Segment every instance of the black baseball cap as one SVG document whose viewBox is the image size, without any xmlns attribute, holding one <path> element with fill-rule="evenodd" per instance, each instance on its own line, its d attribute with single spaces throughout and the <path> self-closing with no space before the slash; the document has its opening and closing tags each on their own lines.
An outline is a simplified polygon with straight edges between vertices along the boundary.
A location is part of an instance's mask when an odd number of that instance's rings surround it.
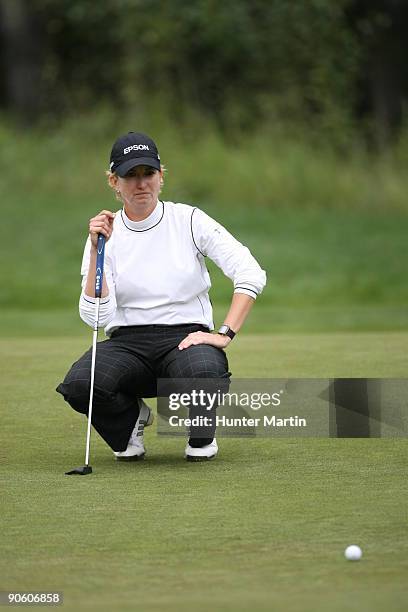
<svg viewBox="0 0 408 612">
<path fill-rule="evenodd" d="M 143 165 L 150 166 L 158 170 L 161 169 L 159 152 L 153 140 L 143 133 L 129 132 L 116 140 L 112 148 L 110 159 L 110 171 L 115 173 L 120 177 L 124 177 L 130 170 L 136 166 Z"/>
</svg>

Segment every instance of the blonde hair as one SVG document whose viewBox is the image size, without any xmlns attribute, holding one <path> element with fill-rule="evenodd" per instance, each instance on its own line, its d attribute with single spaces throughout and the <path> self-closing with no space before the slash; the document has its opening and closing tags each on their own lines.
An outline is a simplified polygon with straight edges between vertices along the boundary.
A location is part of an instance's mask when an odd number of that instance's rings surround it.
<svg viewBox="0 0 408 612">
<path fill-rule="evenodd" d="M 115 196 L 117 200 L 122 201 L 119 193 L 118 192 L 114 183 L 114 178 L 120 178 L 115 174 L 117 173 L 112 172 L 108 169 L 105 173 L 107 180 L 108 186 L 115 192 Z M 166 167 L 163 165 L 161 165 L 161 170 L 162 174 L 160 180 L 160 189 L 159 193 L 161 193 L 164 183 L 164 176 L 167 171 Z"/>
</svg>

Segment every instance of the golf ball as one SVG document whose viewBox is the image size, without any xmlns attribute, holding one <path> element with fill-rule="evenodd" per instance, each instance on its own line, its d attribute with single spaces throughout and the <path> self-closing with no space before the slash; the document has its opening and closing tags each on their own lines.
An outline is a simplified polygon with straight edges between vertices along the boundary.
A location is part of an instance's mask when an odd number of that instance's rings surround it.
<svg viewBox="0 0 408 612">
<path fill-rule="evenodd" d="M 357 561 L 361 559 L 362 555 L 362 551 L 360 547 L 356 545 L 349 545 L 345 550 L 344 554 L 346 559 L 352 561 Z"/>
</svg>

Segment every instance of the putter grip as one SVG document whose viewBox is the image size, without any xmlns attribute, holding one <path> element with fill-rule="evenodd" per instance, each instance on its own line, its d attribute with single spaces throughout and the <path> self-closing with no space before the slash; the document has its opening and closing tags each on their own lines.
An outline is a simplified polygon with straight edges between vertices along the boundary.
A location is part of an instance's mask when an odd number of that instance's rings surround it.
<svg viewBox="0 0 408 612">
<path fill-rule="evenodd" d="M 95 298 L 100 298 L 101 297 L 103 281 L 104 257 L 105 243 L 105 236 L 101 234 L 98 234 L 97 253 L 96 265 L 95 288 Z"/>
</svg>

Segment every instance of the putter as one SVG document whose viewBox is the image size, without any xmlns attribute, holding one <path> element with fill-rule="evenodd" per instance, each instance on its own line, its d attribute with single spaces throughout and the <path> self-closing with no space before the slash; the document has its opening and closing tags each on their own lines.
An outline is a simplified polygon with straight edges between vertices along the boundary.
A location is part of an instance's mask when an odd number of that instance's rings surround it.
<svg viewBox="0 0 408 612">
<path fill-rule="evenodd" d="M 90 448 L 91 425 L 93 398 L 94 381 L 97 339 L 98 334 L 99 314 L 100 300 L 102 291 L 103 279 L 104 256 L 105 242 L 105 237 L 101 234 L 98 235 L 96 268 L 95 287 L 95 318 L 93 332 L 93 343 L 92 350 L 91 371 L 90 392 L 88 416 L 85 461 L 85 465 L 81 467 L 76 468 L 64 473 L 67 475 L 86 475 L 92 473 L 92 468 L 89 464 Z"/>
</svg>

